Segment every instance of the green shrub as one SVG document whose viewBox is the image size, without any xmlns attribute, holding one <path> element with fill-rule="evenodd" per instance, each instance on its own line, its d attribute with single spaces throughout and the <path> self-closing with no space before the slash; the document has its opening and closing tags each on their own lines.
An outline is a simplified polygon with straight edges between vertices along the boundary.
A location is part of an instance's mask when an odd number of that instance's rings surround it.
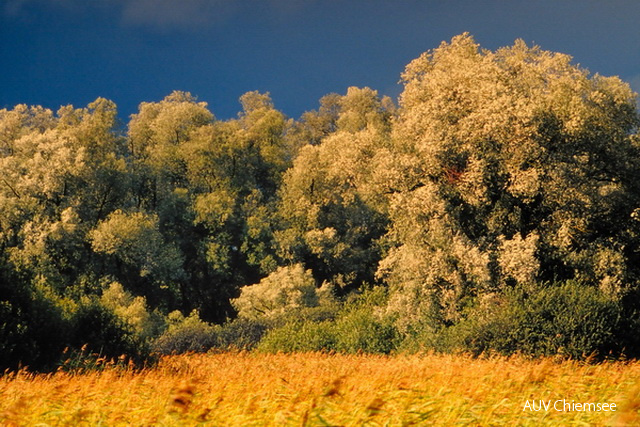
<svg viewBox="0 0 640 427">
<path fill-rule="evenodd" d="M 391 320 L 375 312 L 386 302 L 386 289 L 378 287 L 351 294 L 341 307 L 336 304 L 330 306 L 309 308 L 297 313 L 302 315 L 296 320 L 277 325 L 267 333 L 258 346 L 259 350 L 268 352 L 321 351 L 337 351 L 349 353 L 363 352 L 368 353 L 388 353 L 394 350 L 398 344 L 398 333 Z"/>
<path fill-rule="evenodd" d="M 178 311 L 174 311 L 168 315 L 168 327 L 166 331 L 153 342 L 153 350 L 158 353 L 163 354 L 178 354 L 188 352 L 204 352 L 217 345 L 217 340 L 216 327 L 200 319 L 198 311 L 194 309 L 187 318 Z"/>
<path fill-rule="evenodd" d="M 336 350 L 349 353 L 363 352 L 368 353 L 383 353 L 387 354 L 396 349 L 399 337 L 398 332 L 393 324 L 390 320 L 378 317 L 372 312 L 370 307 L 365 307 L 346 313 L 336 320 L 334 330 L 336 342 Z"/>
<path fill-rule="evenodd" d="M 317 307 L 321 302 L 322 292 L 316 288 L 315 281 L 310 270 L 304 270 L 302 264 L 296 264 L 292 266 L 281 267 L 256 284 L 242 288 L 240 296 L 231 301 L 238 312 L 239 317 L 254 319 L 267 319 L 281 316 L 286 313 L 306 307 Z"/>
<path fill-rule="evenodd" d="M 57 305 L 38 292 L 33 290 L 28 287 L 20 288 L 14 282 L 15 290 L 0 283 L 0 290 L 4 296 L 0 300 L 0 372 L 25 366 L 35 370 L 47 370 L 53 368 L 58 361 L 58 357 L 69 340 L 71 333 L 71 326 Z"/>
<path fill-rule="evenodd" d="M 384 307 L 387 305 L 389 297 L 388 288 L 384 286 L 373 286 L 365 284 L 361 289 L 351 292 L 347 297 L 343 308 L 347 310 L 362 308 Z"/>
<path fill-rule="evenodd" d="M 224 350 L 234 349 L 245 350 L 250 350 L 257 346 L 267 330 L 267 325 L 263 322 L 249 319 L 239 318 L 216 328 L 216 332 L 215 347 Z"/>
<path fill-rule="evenodd" d="M 164 316 L 157 311 L 150 311 L 146 302 L 146 298 L 141 296 L 135 297 L 129 292 L 125 290 L 121 284 L 117 282 L 112 282 L 104 288 L 100 299 L 100 303 L 111 311 L 125 323 L 129 325 L 135 334 L 144 340 L 149 340 L 160 335 L 166 325 L 164 323 Z"/>
<path fill-rule="evenodd" d="M 611 298 L 596 288 L 582 285 L 575 282 L 568 282 L 557 285 L 539 285 L 531 291 L 518 288 L 509 291 L 494 301 L 472 310 L 464 321 L 443 331 L 437 342 L 445 350 L 455 348 L 478 354 L 485 352 L 497 352 L 503 354 L 510 354 L 518 352 L 534 356 L 560 355 L 573 358 L 584 358 L 593 354 L 604 356 L 609 354 L 620 355 L 623 350 L 625 321 L 622 317 L 622 305 L 616 300 Z"/>
<path fill-rule="evenodd" d="M 312 322 L 293 322 L 272 330 L 268 331 L 257 347 L 257 351 L 268 352 L 299 352 L 328 351 L 336 349 L 336 341 L 334 323 L 330 321 L 316 323 Z"/>
<path fill-rule="evenodd" d="M 129 325 L 122 321 L 118 316 L 95 300 L 85 300 L 79 306 L 73 318 L 74 328 L 74 336 L 72 342 L 72 348 L 81 348 L 90 354 L 94 354 L 107 359 L 117 360 L 123 358 L 123 355 L 137 364 L 142 364 L 150 358 L 150 349 L 146 342 L 139 338 L 134 332 Z"/>
</svg>

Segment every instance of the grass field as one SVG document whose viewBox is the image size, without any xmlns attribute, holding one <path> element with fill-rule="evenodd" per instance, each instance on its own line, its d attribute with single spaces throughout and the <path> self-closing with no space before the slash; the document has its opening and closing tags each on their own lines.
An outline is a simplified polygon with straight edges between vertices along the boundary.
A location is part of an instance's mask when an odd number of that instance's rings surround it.
<svg viewBox="0 0 640 427">
<path fill-rule="evenodd" d="M 594 365 L 515 358 L 474 359 L 464 356 L 430 355 L 414 356 L 329 355 L 323 354 L 269 355 L 245 353 L 227 353 L 165 357 L 155 368 L 137 371 L 113 367 L 78 375 L 64 372 L 36 376 L 25 372 L 0 377 L 0 425 L 15 425 L 250 425 L 520 425 L 640 425 L 640 362 L 617 362 Z M 567 402 L 616 403 L 616 412 L 554 411 L 553 403 L 563 399 Z M 523 410 L 526 402 L 552 401 L 549 411 Z"/>
</svg>

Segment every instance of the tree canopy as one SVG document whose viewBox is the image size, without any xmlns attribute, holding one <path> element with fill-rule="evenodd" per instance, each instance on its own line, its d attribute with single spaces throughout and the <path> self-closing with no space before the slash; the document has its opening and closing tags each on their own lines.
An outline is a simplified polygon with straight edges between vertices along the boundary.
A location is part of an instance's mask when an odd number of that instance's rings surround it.
<svg viewBox="0 0 640 427">
<path fill-rule="evenodd" d="M 431 294 L 445 310 L 447 319 L 456 317 L 465 298 L 496 292 L 514 284 L 577 279 L 615 296 L 625 292 L 637 279 L 638 241 L 629 237 L 636 234 L 637 223 L 634 212 L 638 205 L 638 144 L 634 135 L 638 122 L 634 92 L 621 80 L 594 75 L 572 64 L 569 56 L 526 46 L 524 42 L 492 52 L 480 49 L 471 36 L 464 34 L 411 62 L 403 75 L 405 88 L 400 97 L 400 114 L 394 128 L 394 145 L 403 162 L 396 162 L 411 173 L 405 174 L 391 198 L 391 235 L 394 245 L 381 265 L 380 274 L 398 290 L 398 303 L 422 306 Z"/>
<path fill-rule="evenodd" d="M 321 98 L 319 108 L 294 121 L 276 109 L 268 93 L 250 92 L 240 98 L 242 110 L 234 120 L 218 120 L 205 104 L 187 92 L 174 92 L 159 102 L 143 102 L 125 126 L 120 122 L 114 102 L 99 98 L 85 108 L 62 107 L 57 111 L 22 105 L 0 111 L 0 363 L 7 367 L 23 363 L 44 367 L 52 364 L 63 346 L 89 343 L 97 350 L 131 351 L 159 341 L 163 348 L 190 348 L 185 333 L 200 337 L 221 333 L 219 342 L 246 341 L 270 328 L 291 328 L 289 322 L 313 322 L 305 331 L 352 326 L 350 334 L 366 330 L 365 323 L 382 332 L 380 337 L 348 335 L 368 348 L 393 349 L 397 341 L 382 343 L 374 339 L 413 339 L 430 346 L 451 331 L 464 331 L 466 342 L 506 351 L 531 348 L 526 334 L 505 343 L 489 340 L 485 331 L 505 326 L 504 311 L 527 332 L 544 324 L 545 315 L 564 321 L 561 336 L 574 336 L 573 317 L 611 319 L 602 333 L 616 342 L 596 339 L 575 349 L 631 348 L 629 328 L 636 326 L 640 277 L 640 151 L 636 94 L 620 78 L 593 75 L 566 56 L 520 42 L 494 51 L 482 49 L 469 34 L 462 34 L 413 60 L 402 75 L 403 91 L 397 103 L 369 88 L 355 88 Z M 552 304 L 564 300 L 578 303 L 571 315 Z M 204 322 L 230 325 L 224 334 Z M 544 341 L 547 349 L 568 346 Z M 550 303 L 547 315 L 536 311 Z"/>
</svg>

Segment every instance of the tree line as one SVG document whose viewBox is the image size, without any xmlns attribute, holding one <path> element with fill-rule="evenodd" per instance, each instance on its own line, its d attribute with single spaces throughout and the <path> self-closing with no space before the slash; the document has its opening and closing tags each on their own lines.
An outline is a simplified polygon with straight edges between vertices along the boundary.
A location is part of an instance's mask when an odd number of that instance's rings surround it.
<svg viewBox="0 0 640 427">
<path fill-rule="evenodd" d="M 234 120 L 220 120 L 190 93 L 174 92 L 159 102 L 142 103 L 126 125 L 120 122 L 114 102 L 99 98 L 84 108 L 62 107 L 56 112 L 34 105 L 0 110 L 0 367 L 46 369 L 58 366 L 72 352 L 143 361 L 150 353 L 237 347 L 279 351 L 323 350 L 391 352 L 428 350 L 541 354 L 636 356 L 640 259 L 640 163 L 636 95 L 620 78 L 593 75 L 571 62 L 571 57 L 519 42 L 492 52 L 481 48 L 469 34 L 462 34 L 413 60 L 402 75 L 404 89 L 397 103 L 371 89 L 350 87 L 345 95 L 331 94 L 321 98 L 319 108 L 293 120 L 276 109 L 269 95 L 251 91 L 240 98 L 242 110 Z"/>
</svg>

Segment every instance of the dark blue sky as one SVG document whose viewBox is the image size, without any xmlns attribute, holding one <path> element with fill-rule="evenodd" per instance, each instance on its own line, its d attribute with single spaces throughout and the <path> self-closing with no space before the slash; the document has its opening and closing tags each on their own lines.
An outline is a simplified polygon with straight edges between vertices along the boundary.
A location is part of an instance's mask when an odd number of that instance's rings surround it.
<svg viewBox="0 0 640 427">
<path fill-rule="evenodd" d="M 189 91 L 207 103 L 218 118 L 233 118 L 239 110 L 238 97 L 249 90 L 270 91 L 276 107 L 293 118 L 317 106 L 319 98 L 330 92 L 345 93 L 348 86 L 368 86 L 395 98 L 401 89 L 397 82 L 406 64 L 423 52 L 468 30 L 483 47 L 492 49 L 511 44 L 517 37 L 546 49 L 571 54 L 575 61 L 595 73 L 620 76 L 640 91 L 640 0 L 554 1 L 318 0 L 0 0 L 0 108 L 10 108 L 19 103 L 38 104 L 55 109 L 64 104 L 83 106 L 100 96 L 116 101 L 123 119 L 135 112 L 141 101 L 158 101 L 174 90 Z"/>
</svg>

